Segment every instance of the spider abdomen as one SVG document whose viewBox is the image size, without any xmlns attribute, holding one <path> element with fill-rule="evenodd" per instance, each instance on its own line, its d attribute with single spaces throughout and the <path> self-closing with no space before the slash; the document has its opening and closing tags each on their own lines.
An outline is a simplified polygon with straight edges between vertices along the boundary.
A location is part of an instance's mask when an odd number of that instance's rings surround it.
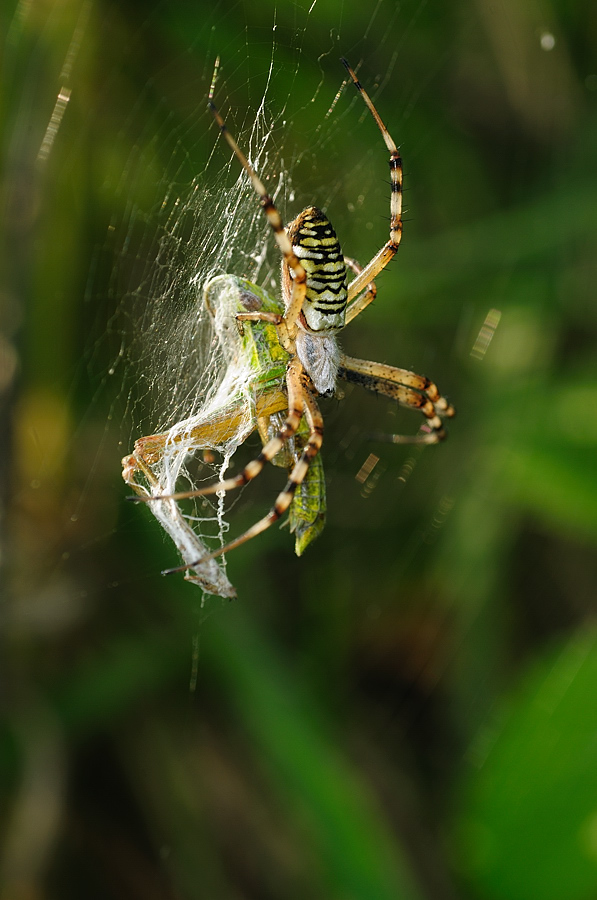
<svg viewBox="0 0 597 900">
<path fill-rule="evenodd" d="M 300 261 L 306 272 L 306 294 L 299 323 L 305 330 L 316 334 L 337 331 L 344 327 L 347 296 L 346 266 L 338 238 L 326 215 L 317 207 L 308 207 L 288 226 L 288 233 L 294 253 Z M 285 264 L 283 274 L 284 298 L 290 297 L 292 286 L 290 269 Z"/>
</svg>

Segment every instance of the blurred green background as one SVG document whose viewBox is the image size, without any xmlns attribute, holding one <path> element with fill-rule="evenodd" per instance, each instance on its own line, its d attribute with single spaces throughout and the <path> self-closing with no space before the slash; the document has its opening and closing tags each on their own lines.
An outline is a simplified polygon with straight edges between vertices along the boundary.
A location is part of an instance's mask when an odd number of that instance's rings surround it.
<svg viewBox="0 0 597 900">
<path fill-rule="evenodd" d="M 0 308 L 0 461 L 3 525 L 3 722 L 1 740 L 2 900 L 146 898 L 474 898 L 578 900 L 597 897 L 597 463 L 597 306 L 593 301 L 597 272 L 597 16 L 589 0 L 418 2 L 258 4 L 61 0 L 9 3 L 2 7 L 2 302 Z M 416 431 L 418 419 L 356 389 L 323 404 L 329 516 L 325 534 L 298 560 L 287 532 L 276 528 L 230 555 L 228 569 L 240 599 L 202 605 L 197 588 L 158 574 L 177 557 L 146 510 L 126 505 L 119 461 L 137 437 L 168 422 L 153 402 L 130 346 L 146 339 L 123 285 L 151 283 L 151 232 L 165 229 L 161 202 L 203 172 L 206 192 L 229 160 L 203 107 L 216 54 L 223 58 L 219 96 L 237 134 L 245 141 L 267 84 L 277 152 L 293 177 L 280 208 L 287 219 L 312 202 L 327 207 L 347 253 L 364 263 L 387 238 L 387 156 L 374 124 L 346 90 L 327 114 L 344 76 L 338 56 L 350 58 L 403 151 L 408 212 L 399 257 L 378 282 L 378 301 L 342 338 L 348 353 L 425 371 L 458 406 L 447 443 L 420 451 L 368 441 L 369 431 Z M 245 490 L 229 519 L 233 536 L 265 512 L 282 483 L 273 469 Z M 238 459 L 255 454 L 253 439 Z"/>
</svg>

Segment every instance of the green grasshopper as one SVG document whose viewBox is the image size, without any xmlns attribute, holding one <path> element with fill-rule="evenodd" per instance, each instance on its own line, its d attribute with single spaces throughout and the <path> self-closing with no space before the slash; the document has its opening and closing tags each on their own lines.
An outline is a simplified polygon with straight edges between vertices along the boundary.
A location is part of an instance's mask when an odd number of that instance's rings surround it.
<svg viewBox="0 0 597 900">
<path fill-rule="evenodd" d="M 282 313 L 282 303 L 272 297 L 262 288 L 242 278 L 231 275 L 221 275 L 210 280 L 204 288 L 203 301 L 211 317 L 225 374 L 214 396 L 199 413 L 174 425 L 168 431 L 138 439 L 132 454 L 123 458 L 123 477 L 139 498 L 144 500 L 168 494 L 166 498 L 149 501 L 150 509 L 174 541 L 186 564 L 192 564 L 209 552 L 203 541 L 191 528 L 178 507 L 179 494 L 171 493 L 185 456 L 190 452 L 224 448 L 232 441 L 235 448 L 257 428 L 264 446 L 279 428 L 287 405 L 284 384 L 289 355 L 279 343 L 274 325 L 261 321 L 239 322 L 237 314 L 258 310 L 268 313 Z M 295 535 L 295 550 L 299 557 L 324 528 L 326 511 L 325 480 L 321 458 L 317 455 L 289 508 L 290 531 Z M 234 597 L 234 589 L 214 559 L 187 571 L 186 579 L 199 584 L 206 592 Z M 295 435 L 272 460 L 273 464 L 291 471 L 302 451 L 309 432 L 303 419 Z M 162 474 L 169 467 L 169 481 Z"/>
</svg>

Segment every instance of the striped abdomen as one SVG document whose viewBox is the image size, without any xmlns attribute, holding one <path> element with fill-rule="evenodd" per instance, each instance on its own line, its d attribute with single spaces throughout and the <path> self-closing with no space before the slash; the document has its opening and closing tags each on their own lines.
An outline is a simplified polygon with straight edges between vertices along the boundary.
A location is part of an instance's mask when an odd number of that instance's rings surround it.
<svg viewBox="0 0 597 900">
<path fill-rule="evenodd" d="M 288 233 L 295 254 L 299 259 L 307 273 L 306 295 L 302 311 L 304 319 L 301 324 L 308 330 L 315 333 L 334 331 L 344 328 L 347 299 L 346 266 L 340 245 L 334 229 L 324 213 L 316 207 L 308 207 L 288 226 Z M 285 300 L 288 301 L 292 287 L 291 275 L 287 266 L 283 266 L 283 285 Z"/>
</svg>

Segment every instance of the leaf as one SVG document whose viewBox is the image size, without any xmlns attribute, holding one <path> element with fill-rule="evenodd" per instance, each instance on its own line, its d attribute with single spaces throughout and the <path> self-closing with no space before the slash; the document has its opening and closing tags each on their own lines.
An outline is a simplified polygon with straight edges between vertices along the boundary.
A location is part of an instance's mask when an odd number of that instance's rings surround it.
<svg viewBox="0 0 597 900">
<path fill-rule="evenodd" d="M 460 864 L 483 897 L 505 900 L 581 900 L 597 894 L 597 634 L 579 634 L 527 674 L 513 697 L 506 715 L 495 717 L 493 735 L 486 733 L 478 744 L 479 769 L 469 771 L 458 829 Z"/>
</svg>

